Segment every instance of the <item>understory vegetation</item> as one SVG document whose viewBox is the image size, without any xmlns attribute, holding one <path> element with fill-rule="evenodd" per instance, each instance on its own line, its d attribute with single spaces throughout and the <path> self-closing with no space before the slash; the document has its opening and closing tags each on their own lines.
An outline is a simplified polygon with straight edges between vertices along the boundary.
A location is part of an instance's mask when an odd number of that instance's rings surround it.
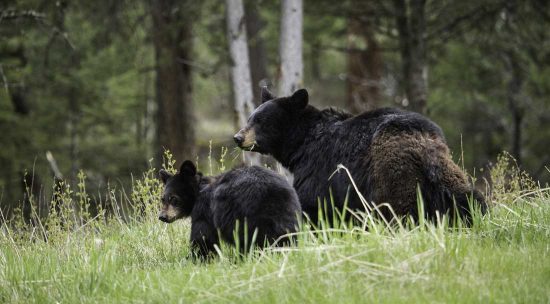
<svg viewBox="0 0 550 304">
<path fill-rule="evenodd" d="M 0 303 L 81 303 L 91 302 L 124 303 L 268 302 L 272 303 L 305 301 L 326 303 L 375 302 L 507 302 L 544 303 L 550 301 L 550 188 L 539 185 L 519 170 L 510 157 L 504 154 L 492 170 L 492 192 L 488 195 L 491 210 L 484 216 L 476 214 L 471 228 L 452 228 L 444 223 L 437 225 L 422 220 L 414 225 L 386 224 L 367 213 L 358 215 L 365 227 L 340 223 L 331 228 L 325 222 L 316 227 L 303 223 L 294 247 L 254 249 L 243 255 L 224 245 L 218 250 L 218 257 L 209 263 L 195 263 L 187 259 L 189 252 L 188 240 L 190 223 L 186 220 L 167 225 L 157 220 L 161 185 L 156 177 L 157 171 L 152 168 L 133 181 L 132 193 L 112 189 L 96 210 L 92 210 L 85 184 L 86 177 L 81 173 L 77 190 L 59 186 L 50 204 L 49 215 L 45 218 L 34 216 L 29 224 L 16 211 L 13 218 L 4 220 L 0 230 Z M 168 156 L 164 167 L 173 171 L 174 161 Z M 215 170 L 224 169 L 224 164 L 217 163 Z"/>
</svg>

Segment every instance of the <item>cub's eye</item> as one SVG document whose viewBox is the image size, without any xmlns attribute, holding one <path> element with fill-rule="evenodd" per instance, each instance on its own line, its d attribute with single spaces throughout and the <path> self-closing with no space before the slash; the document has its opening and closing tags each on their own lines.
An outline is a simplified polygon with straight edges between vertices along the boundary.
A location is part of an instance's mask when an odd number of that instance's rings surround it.
<svg viewBox="0 0 550 304">
<path fill-rule="evenodd" d="M 176 196 L 172 196 L 169 198 L 169 202 L 172 203 L 178 202 L 177 201 L 177 197 Z"/>
</svg>

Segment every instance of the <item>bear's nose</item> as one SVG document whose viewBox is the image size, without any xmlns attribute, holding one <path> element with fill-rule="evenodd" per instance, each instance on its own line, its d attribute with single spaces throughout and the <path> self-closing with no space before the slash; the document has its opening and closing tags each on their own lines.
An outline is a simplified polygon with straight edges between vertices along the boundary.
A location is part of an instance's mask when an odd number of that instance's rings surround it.
<svg viewBox="0 0 550 304">
<path fill-rule="evenodd" d="M 166 216 L 162 215 L 160 215 L 159 218 L 160 221 L 168 223 L 168 218 Z"/>
<path fill-rule="evenodd" d="M 241 145 L 244 141 L 244 136 L 243 136 L 239 133 L 237 133 L 233 138 L 235 142 L 237 145 Z"/>
</svg>

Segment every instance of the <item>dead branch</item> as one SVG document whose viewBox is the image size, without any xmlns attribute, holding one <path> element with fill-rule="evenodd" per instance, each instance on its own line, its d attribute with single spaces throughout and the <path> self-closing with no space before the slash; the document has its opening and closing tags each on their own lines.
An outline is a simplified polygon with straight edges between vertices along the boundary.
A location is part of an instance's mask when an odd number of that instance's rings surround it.
<svg viewBox="0 0 550 304">
<path fill-rule="evenodd" d="M 5 20 L 9 20 L 22 19 L 22 18 L 36 20 L 41 20 L 45 18 L 45 14 L 32 10 L 19 11 L 13 10 L 4 10 L 0 11 L 0 23 Z"/>
<path fill-rule="evenodd" d="M 47 151 L 46 154 L 46 159 L 47 159 L 54 174 L 55 179 L 58 180 L 62 180 L 63 178 L 63 176 L 57 165 L 56 161 L 50 151 Z"/>
</svg>

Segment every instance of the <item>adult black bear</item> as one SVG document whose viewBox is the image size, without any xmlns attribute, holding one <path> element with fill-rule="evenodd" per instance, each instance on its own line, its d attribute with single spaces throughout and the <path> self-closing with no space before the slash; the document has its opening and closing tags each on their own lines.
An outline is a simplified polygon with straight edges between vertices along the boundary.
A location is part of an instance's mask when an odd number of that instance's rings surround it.
<svg viewBox="0 0 550 304">
<path fill-rule="evenodd" d="M 196 168 L 192 162 L 187 160 L 181 165 L 179 173 L 173 175 L 164 170 L 160 170 L 159 175 L 165 187 L 162 197 L 162 208 L 159 216 L 160 220 L 169 223 L 184 217 L 191 216 L 191 244 L 193 253 L 203 259 L 207 257 L 213 252 L 215 244 L 219 244 L 219 235 L 227 243 L 236 245 L 234 232 L 238 232 L 238 243 L 241 248 L 252 245 L 254 232 L 256 231 L 256 244 L 262 246 L 267 243 L 272 243 L 286 234 L 296 231 L 301 210 L 296 193 L 284 178 L 269 170 L 258 166 L 237 168 L 213 177 L 207 177 L 197 172 Z M 279 244 L 288 244 L 288 239 L 281 239 Z M 240 227 L 235 227 L 238 221 Z"/>
<path fill-rule="evenodd" d="M 471 186 L 466 176 L 452 160 L 441 129 L 434 123 L 417 113 L 388 108 L 371 111 L 355 116 L 331 109 L 319 110 L 308 104 L 308 92 L 304 89 L 299 90 L 289 97 L 276 98 L 266 88 L 262 92 L 262 104 L 250 115 L 247 125 L 233 137 L 240 148 L 271 155 L 294 174 L 294 186 L 299 196 L 303 211 L 316 223 L 318 212 L 318 201 L 330 197 L 330 188 L 336 208 L 342 208 L 347 194 L 349 193 L 348 205 L 351 209 L 365 210 L 357 194 L 350 186 L 347 174 L 336 174 L 329 179 L 340 163 L 348 168 L 359 190 L 368 202 L 373 202 L 379 206 L 384 217 L 391 217 L 390 210 L 379 205 L 388 203 L 399 217 L 409 215 L 418 218 L 417 188 L 422 192 L 425 215 L 431 219 L 436 218 L 436 212 L 449 214 L 453 219 L 456 213 L 468 223 L 471 217 L 468 199 L 472 197 L 482 211 L 487 208 L 483 196 Z"/>
</svg>

